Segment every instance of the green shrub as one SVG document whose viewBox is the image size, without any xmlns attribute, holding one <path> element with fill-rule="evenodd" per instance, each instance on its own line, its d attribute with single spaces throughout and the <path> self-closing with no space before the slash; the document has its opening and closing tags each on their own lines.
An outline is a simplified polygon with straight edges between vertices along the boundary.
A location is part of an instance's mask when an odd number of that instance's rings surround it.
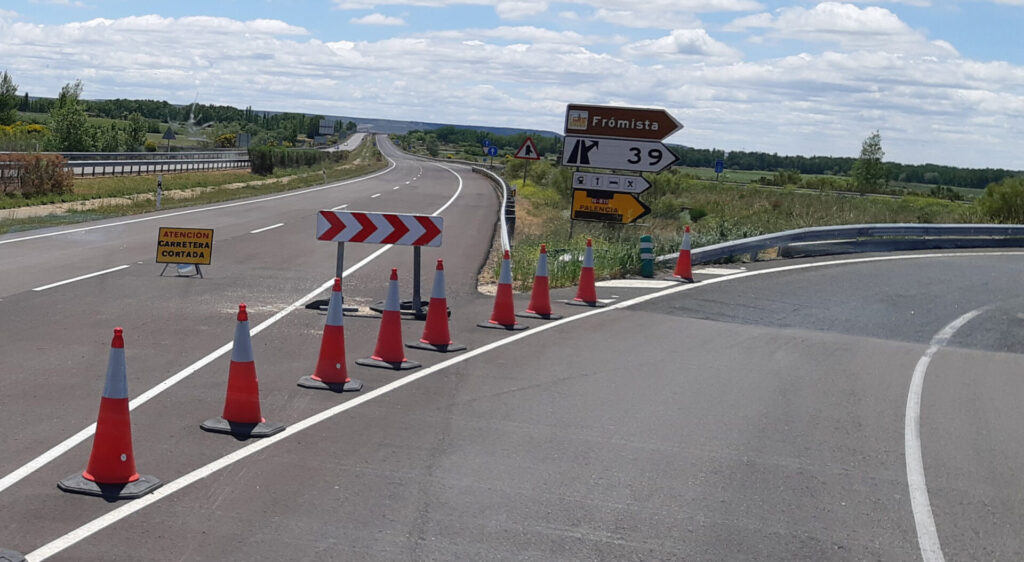
<svg viewBox="0 0 1024 562">
<path fill-rule="evenodd" d="M 144 150 L 147 152 L 156 152 L 157 150 L 157 145 L 154 141 L 150 140 L 146 140 L 144 144 Z"/>
<path fill-rule="evenodd" d="M 997 221 L 1007 223 L 1024 223 L 1024 176 L 1005 179 L 989 185 L 982 196 L 978 200 L 978 205 L 983 214 Z"/>
</svg>

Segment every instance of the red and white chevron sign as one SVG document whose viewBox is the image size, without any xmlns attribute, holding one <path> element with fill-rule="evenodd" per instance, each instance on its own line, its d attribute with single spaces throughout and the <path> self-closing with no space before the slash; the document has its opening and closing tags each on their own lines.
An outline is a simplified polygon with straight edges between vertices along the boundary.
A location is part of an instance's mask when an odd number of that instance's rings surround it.
<svg viewBox="0 0 1024 562">
<path fill-rule="evenodd" d="M 316 238 L 321 241 L 354 242 L 437 247 L 442 245 L 443 218 L 438 216 L 391 214 L 321 210 L 317 217 Z"/>
</svg>

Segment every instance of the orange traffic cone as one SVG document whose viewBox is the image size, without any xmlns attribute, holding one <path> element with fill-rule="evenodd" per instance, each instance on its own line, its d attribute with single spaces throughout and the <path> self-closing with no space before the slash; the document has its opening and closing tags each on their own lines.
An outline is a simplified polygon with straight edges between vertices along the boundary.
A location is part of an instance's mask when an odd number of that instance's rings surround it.
<svg viewBox="0 0 1024 562">
<path fill-rule="evenodd" d="M 676 266 L 672 278 L 681 281 L 694 282 L 691 265 L 691 243 L 690 226 L 686 225 L 682 241 L 679 249 L 679 253 Z"/>
<path fill-rule="evenodd" d="M 579 306 L 602 307 L 606 305 L 598 300 L 596 292 L 592 241 L 589 237 L 587 241 L 583 264 L 580 275 L 577 293 L 574 299 L 569 301 L 565 301 L 567 304 Z"/>
<path fill-rule="evenodd" d="M 498 286 L 495 301 L 490 320 L 485 323 L 478 323 L 478 327 L 511 330 L 522 330 L 528 327 L 517 322 L 515 318 L 511 273 L 510 268 L 510 255 L 509 250 L 504 250 Z"/>
<path fill-rule="evenodd" d="M 467 346 L 454 343 L 450 337 L 446 299 L 444 284 L 444 276 L 443 261 L 438 258 L 434 282 L 423 333 L 419 341 L 405 344 L 407 347 L 441 352 L 449 352 L 465 350 Z"/>
<path fill-rule="evenodd" d="M 313 375 L 302 377 L 297 384 L 301 387 L 315 389 L 332 390 L 336 392 L 353 391 L 360 391 L 364 384 L 360 381 L 349 378 L 347 374 L 346 361 L 341 288 L 341 279 L 336 277 L 329 302 L 326 323 L 322 334 L 321 347 L 315 370 Z"/>
<path fill-rule="evenodd" d="M 283 431 L 285 426 L 279 423 L 268 423 L 261 415 L 259 391 L 245 303 L 240 303 L 238 312 L 225 403 L 222 417 L 209 419 L 201 424 L 202 429 L 212 432 L 229 434 L 239 437 L 267 437 Z"/>
<path fill-rule="evenodd" d="M 127 384 L 123 332 L 122 328 L 116 327 L 111 345 L 104 389 L 101 401 L 92 450 L 86 470 L 80 474 L 73 475 L 58 482 L 58 488 L 67 492 L 98 496 L 108 499 L 133 499 L 146 494 L 161 486 L 162 482 L 151 476 L 137 474 L 133 453 Z"/>
<path fill-rule="evenodd" d="M 408 360 L 404 355 L 401 331 L 401 315 L 397 269 L 392 268 L 388 291 L 383 311 L 376 347 L 373 355 L 369 358 L 355 360 L 360 365 L 400 370 L 405 370 L 420 367 L 420 363 Z"/>
<path fill-rule="evenodd" d="M 549 293 L 549 279 L 546 244 L 541 244 L 540 251 L 530 301 L 528 306 L 525 312 L 516 313 L 516 316 L 528 318 L 553 319 L 559 319 L 563 316 L 554 314 L 553 315 L 552 311 Z"/>
</svg>

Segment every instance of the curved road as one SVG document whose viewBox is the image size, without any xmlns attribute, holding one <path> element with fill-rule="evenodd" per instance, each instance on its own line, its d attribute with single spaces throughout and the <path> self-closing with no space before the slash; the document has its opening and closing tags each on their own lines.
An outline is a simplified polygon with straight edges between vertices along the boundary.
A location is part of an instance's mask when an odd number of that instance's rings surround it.
<svg viewBox="0 0 1024 562">
<path fill-rule="evenodd" d="M 1023 522 L 1017 466 L 1023 463 L 1020 360 L 1024 303 L 1018 294 L 1024 254 L 975 252 L 761 263 L 698 275 L 702 283 L 664 288 L 598 287 L 615 305 L 594 311 L 555 304 L 565 321 L 527 321 L 531 329 L 512 335 L 473 327 L 490 314 L 491 299 L 475 292 L 475 275 L 488 251 L 498 205 L 488 183 L 463 169 L 408 159 L 381 142 L 397 165 L 377 177 L 268 201 L 24 240 L 33 233 L 0 237 L 0 311 L 4 319 L 0 351 L 0 451 L 0 546 L 58 560 L 446 559 L 469 560 L 858 560 L 1021 559 Z M 453 338 L 470 351 L 446 356 L 409 351 L 425 368 L 397 374 L 353 365 L 372 351 L 378 321 L 352 317 L 345 320 L 350 375 L 367 383 L 363 392 L 342 395 L 301 390 L 293 383 L 313 365 L 324 315 L 292 304 L 324 296 L 323 285 L 333 272 L 334 245 L 313 241 L 313 213 L 347 203 L 352 209 L 431 213 L 448 202 L 444 248 L 424 251 L 424 259 L 445 258 Z M 18 471 L 94 421 L 112 325 L 124 325 L 130 390 L 135 398 L 176 374 L 177 381 L 132 412 L 137 468 L 166 481 L 164 488 L 139 500 L 115 503 L 57 492 L 55 481 L 84 468 L 92 439 L 80 440 L 23 476 Z M 272 321 L 252 337 L 265 416 L 290 428 L 272 439 L 241 441 L 201 432 L 196 425 L 221 409 L 229 358 L 223 354 L 202 362 L 232 338 L 234 308 L 241 299 L 250 304 L 252 327 Z M 214 259 L 203 280 L 162 277 L 152 259 L 156 226 L 216 227 Z M 392 247 L 345 277 L 346 298 L 359 303 L 382 299 L 389 267 L 399 267 L 406 295 L 412 250 Z M 348 244 L 345 262 L 353 267 L 381 246 Z M 40 291 L 31 289 L 120 265 L 129 267 Z M 406 320 L 405 339 L 415 339 L 423 324 Z M 919 454 L 921 474 L 907 460 Z"/>
</svg>

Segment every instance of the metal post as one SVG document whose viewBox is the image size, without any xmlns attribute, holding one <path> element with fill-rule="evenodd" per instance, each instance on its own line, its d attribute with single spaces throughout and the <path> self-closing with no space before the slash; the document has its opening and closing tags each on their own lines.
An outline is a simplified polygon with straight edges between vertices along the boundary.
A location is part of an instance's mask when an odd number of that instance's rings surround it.
<svg viewBox="0 0 1024 562">
<path fill-rule="evenodd" d="M 412 307 L 415 319 L 420 320 L 425 319 L 426 316 L 422 309 L 421 302 L 421 288 L 420 284 L 421 270 L 421 246 L 413 246 L 414 256 L 413 288 Z"/>
<path fill-rule="evenodd" d="M 341 278 L 343 277 L 344 265 L 344 242 L 337 242 L 336 267 L 336 277 Z"/>
<path fill-rule="evenodd" d="M 156 204 L 156 210 L 161 210 L 162 186 L 162 175 L 158 175 L 157 181 Z"/>
</svg>

